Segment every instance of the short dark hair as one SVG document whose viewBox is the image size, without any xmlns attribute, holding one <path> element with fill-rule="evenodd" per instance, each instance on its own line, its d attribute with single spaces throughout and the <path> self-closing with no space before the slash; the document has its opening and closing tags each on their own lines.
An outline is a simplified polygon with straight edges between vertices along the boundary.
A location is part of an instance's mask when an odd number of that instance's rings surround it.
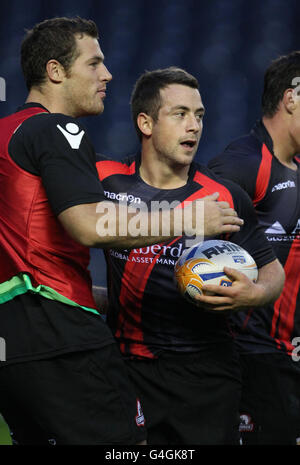
<svg viewBox="0 0 300 465">
<path fill-rule="evenodd" d="M 300 51 L 294 51 L 285 56 L 281 56 L 272 62 L 265 72 L 264 79 L 264 88 L 262 98 L 262 112 L 265 117 L 273 117 L 278 110 L 278 106 L 283 97 L 284 93 L 286 89 L 293 88 L 300 83 Z M 299 77 L 299 82 L 293 84 L 292 82 L 295 77 Z"/>
<path fill-rule="evenodd" d="M 175 67 L 170 67 L 163 69 L 159 69 L 151 71 L 147 71 L 141 75 L 135 84 L 130 100 L 132 116 L 135 127 L 140 140 L 142 139 L 142 134 L 137 124 L 137 118 L 139 114 L 143 112 L 152 117 L 154 121 L 157 121 L 160 107 L 162 102 L 161 99 L 160 90 L 165 88 L 169 85 L 174 84 L 179 84 L 191 87 L 197 89 L 199 88 L 198 80 L 193 76 L 181 68 Z"/>
<path fill-rule="evenodd" d="M 45 81 L 46 75 L 46 65 L 49 60 L 54 59 L 58 61 L 64 67 L 67 73 L 75 58 L 76 60 L 78 53 L 76 43 L 76 35 L 87 35 L 98 39 L 98 30 L 96 25 L 92 20 L 88 20 L 78 17 L 73 18 L 61 17 L 49 19 L 35 25 L 31 30 L 27 30 L 21 46 L 21 64 L 27 88 L 29 90 L 34 86 L 39 86 Z"/>
</svg>

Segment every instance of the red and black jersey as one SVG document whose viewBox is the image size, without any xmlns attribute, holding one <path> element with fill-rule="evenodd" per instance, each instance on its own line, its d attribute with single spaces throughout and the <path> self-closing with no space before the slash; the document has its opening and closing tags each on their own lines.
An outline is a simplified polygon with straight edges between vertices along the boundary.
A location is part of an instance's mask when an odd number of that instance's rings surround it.
<svg viewBox="0 0 300 465">
<path fill-rule="evenodd" d="M 66 115 L 50 113 L 39 104 L 31 103 L 25 105 L 13 114 L 0 120 L 0 277 L 0 337 L 5 338 L 7 350 L 5 363 L 49 357 L 62 353 L 96 347 L 112 343 L 113 337 L 97 311 L 92 294 L 92 284 L 88 269 L 89 261 L 89 250 L 73 240 L 63 227 L 57 217 L 63 210 L 75 205 L 102 201 L 104 197 L 95 163 L 95 153 L 83 127 L 75 120 Z"/>
<path fill-rule="evenodd" d="M 300 169 L 295 171 L 285 166 L 274 156 L 272 140 L 262 122 L 257 122 L 250 134 L 240 138 L 228 145 L 223 153 L 209 162 L 209 166 L 216 174 L 233 181 L 240 185 L 250 196 L 255 207 L 259 222 L 263 229 L 268 240 L 285 270 L 286 280 L 282 294 L 275 303 L 257 311 L 236 314 L 233 320 L 237 333 L 236 339 L 243 352 L 270 352 L 280 350 L 291 354 L 294 348 L 291 342 L 295 336 L 300 336 L 300 188 Z M 295 156 L 295 164 L 300 164 Z"/>
<path fill-rule="evenodd" d="M 167 242 L 146 247 L 129 250 L 110 250 L 106 252 L 108 275 L 109 308 L 107 321 L 119 343 L 122 353 L 127 356 L 155 358 L 163 351 L 189 352 L 202 350 L 213 345 L 232 341 L 226 316 L 203 311 L 193 306 L 180 296 L 177 290 L 173 275 L 175 262 L 188 245 L 187 238 L 181 236 Z M 122 162 L 100 159 L 97 165 L 105 196 L 113 201 L 121 200 L 138 207 L 142 201 L 149 206 L 152 201 L 182 202 L 201 198 L 217 191 L 221 194 L 219 200 L 225 200 L 238 211 L 240 217 L 245 218 L 245 225 L 240 232 L 222 238 L 238 243 L 252 254 L 259 267 L 272 261 L 275 257 L 258 225 L 253 207 L 249 198 L 239 187 L 229 181 L 221 182 L 208 168 L 195 164 L 191 165 L 188 181 L 185 186 L 175 189 L 159 189 L 145 183 L 139 175 L 140 155 L 129 157 Z"/>
<path fill-rule="evenodd" d="M 103 198 L 94 163 L 87 161 L 91 151 L 88 141 L 84 140 L 85 130 L 75 139 L 74 131 L 80 132 L 79 126 L 68 116 L 52 114 L 39 106 L 27 106 L 22 110 L 0 120 L 0 178 L 1 182 L 0 205 L 0 231 L 1 235 L 0 258 L 0 285 L 21 273 L 27 273 L 30 277 L 33 286 L 44 285 L 68 299 L 84 307 L 96 308 L 92 295 L 90 277 L 87 269 L 89 262 L 89 250 L 72 239 L 57 219 L 56 215 L 70 206 L 86 202 L 88 198 L 80 183 L 71 178 L 73 169 L 64 172 L 62 159 L 68 158 L 72 168 L 81 157 L 85 157 L 90 170 L 89 176 L 93 176 L 97 191 L 93 194 L 97 201 Z M 29 171 L 23 168 L 21 156 L 35 167 Z M 76 187 L 68 190 L 67 186 L 72 185 Z M 87 182 L 82 174 L 86 185 L 90 182 L 89 177 Z"/>
</svg>

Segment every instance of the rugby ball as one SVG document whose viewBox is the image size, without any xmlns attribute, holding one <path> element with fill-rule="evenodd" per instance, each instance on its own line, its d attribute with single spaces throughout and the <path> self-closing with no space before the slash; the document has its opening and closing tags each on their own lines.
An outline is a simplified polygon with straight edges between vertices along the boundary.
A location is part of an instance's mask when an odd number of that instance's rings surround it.
<svg viewBox="0 0 300 465">
<path fill-rule="evenodd" d="M 255 281 L 258 275 L 257 265 L 252 257 L 248 252 L 238 245 L 228 241 L 218 240 L 207 240 L 199 243 L 184 251 L 176 263 L 175 268 L 175 279 L 180 293 L 189 301 L 193 303 L 196 295 L 203 295 L 202 288 L 204 284 L 211 284 L 225 286 L 231 286 L 232 282 L 228 276 L 223 271 L 225 266 L 237 269 L 247 275 L 249 279 Z"/>
</svg>

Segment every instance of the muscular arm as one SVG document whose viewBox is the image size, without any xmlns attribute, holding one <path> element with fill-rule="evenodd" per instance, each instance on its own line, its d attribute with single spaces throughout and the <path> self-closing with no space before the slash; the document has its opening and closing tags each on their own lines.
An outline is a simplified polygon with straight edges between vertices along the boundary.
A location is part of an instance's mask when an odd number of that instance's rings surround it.
<svg viewBox="0 0 300 465">
<path fill-rule="evenodd" d="M 126 214 L 120 213 L 119 205 L 106 201 L 96 203 L 76 205 L 65 210 L 58 215 L 59 220 L 70 235 L 81 244 L 89 247 L 110 248 L 135 248 L 166 241 L 171 238 L 179 236 L 184 232 L 188 236 L 195 235 L 194 226 L 196 224 L 197 202 L 202 202 L 204 210 L 200 208 L 199 213 L 204 212 L 202 221 L 198 221 L 199 227 L 196 232 L 196 236 L 211 236 L 239 231 L 243 222 L 227 202 L 217 202 L 218 192 L 191 203 L 186 208 L 187 214 L 179 216 L 173 208 L 168 211 L 160 211 L 156 214 L 144 211 L 138 213 L 142 227 L 138 228 L 142 233 L 135 236 L 130 227 L 130 223 L 137 213 L 131 213 L 126 210 Z M 154 234 L 153 221 L 158 222 L 159 227 Z M 170 224 L 167 232 L 163 230 L 162 225 Z"/>
<path fill-rule="evenodd" d="M 233 283 L 231 287 L 227 287 L 212 285 L 207 285 L 203 286 L 203 291 L 217 294 L 212 296 L 201 296 L 197 298 L 199 305 L 211 310 L 217 311 L 232 310 L 237 310 L 250 307 L 259 307 L 274 302 L 279 296 L 283 288 L 285 275 L 283 268 L 278 260 L 275 260 L 259 268 L 257 281 L 255 283 L 248 279 L 246 275 L 234 269 L 225 267 L 224 270 Z"/>
<path fill-rule="evenodd" d="M 185 231 L 187 235 L 194 235 L 194 232 L 183 226 L 182 220 L 175 215 L 175 210 L 160 212 L 158 220 L 160 227 L 157 232 L 153 232 L 151 215 L 146 212 L 140 212 L 139 217 L 141 227 L 136 226 L 137 232 L 130 230 L 129 223 L 137 213 L 131 213 L 119 215 L 119 208 L 112 202 L 108 215 L 103 206 L 107 204 L 96 166 L 96 159 L 93 147 L 83 127 L 75 120 L 65 115 L 55 114 L 40 114 L 31 118 L 21 125 L 14 138 L 14 144 L 10 148 L 16 162 L 24 169 L 35 175 L 40 176 L 51 208 L 69 234 L 82 245 L 105 248 L 111 247 L 120 248 L 133 248 L 165 241 L 171 238 L 179 236 Z M 200 237 L 205 233 L 211 235 L 239 231 L 242 221 L 238 219 L 235 211 L 225 202 L 217 202 L 218 194 L 214 194 L 204 199 L 204 220 L 200 221 L 197 233 Z M 192 203 L 188 210 L 189 223 L 193 226 L 191 219 L 195 219 L 196 204 Z M 78 137 L 68 131 L 70 124 L 78 130 Z M 169 232 L 162 232 L 162 225 L 170 225 Z M 104 220 L 106 216 L 108 223 L 108 230 L 104 231 Z"/>
</svg>

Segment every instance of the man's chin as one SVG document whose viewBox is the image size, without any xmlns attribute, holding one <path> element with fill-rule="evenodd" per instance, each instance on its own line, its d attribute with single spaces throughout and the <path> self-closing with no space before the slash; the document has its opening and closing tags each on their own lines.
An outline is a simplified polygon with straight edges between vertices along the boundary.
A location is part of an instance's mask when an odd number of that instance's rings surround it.
<svg viewBox="0 0 300 465">
<path fill-rule="evenodd" d="M 103 102 L 100 106 L 96 106 L 91 113 L 91 114 L 95 115 L 99 115 L 99 114 L 103 113 L 104 109 L 104 105 Z"/>
<path fill-rule="evenodd" d="M 190 166 L 193 161 L 194 157 L 187 157 L 179 159 L 175 161 L 174 160 L 174 164 L 178 166 L 178 167 L 183 169 L 184 168 Z"/>
<path fill-rule="evenodd" d="M 104 110 L 104 104 L 103 106 L 96 108 L 96 107 L 89 109 L 83 109 L 80 115 L 77 116 L 81 117 L 92 116 L 96 116 L 102 114 Z"/>
<path fill-rule="evenodd" d="M 184 164 L 188 164 L 187 165 L 192 163 L 195 157 L 196 153 L 190 153 L 186 154 L 182 159 L 182 163 Z"/>
</svg>

